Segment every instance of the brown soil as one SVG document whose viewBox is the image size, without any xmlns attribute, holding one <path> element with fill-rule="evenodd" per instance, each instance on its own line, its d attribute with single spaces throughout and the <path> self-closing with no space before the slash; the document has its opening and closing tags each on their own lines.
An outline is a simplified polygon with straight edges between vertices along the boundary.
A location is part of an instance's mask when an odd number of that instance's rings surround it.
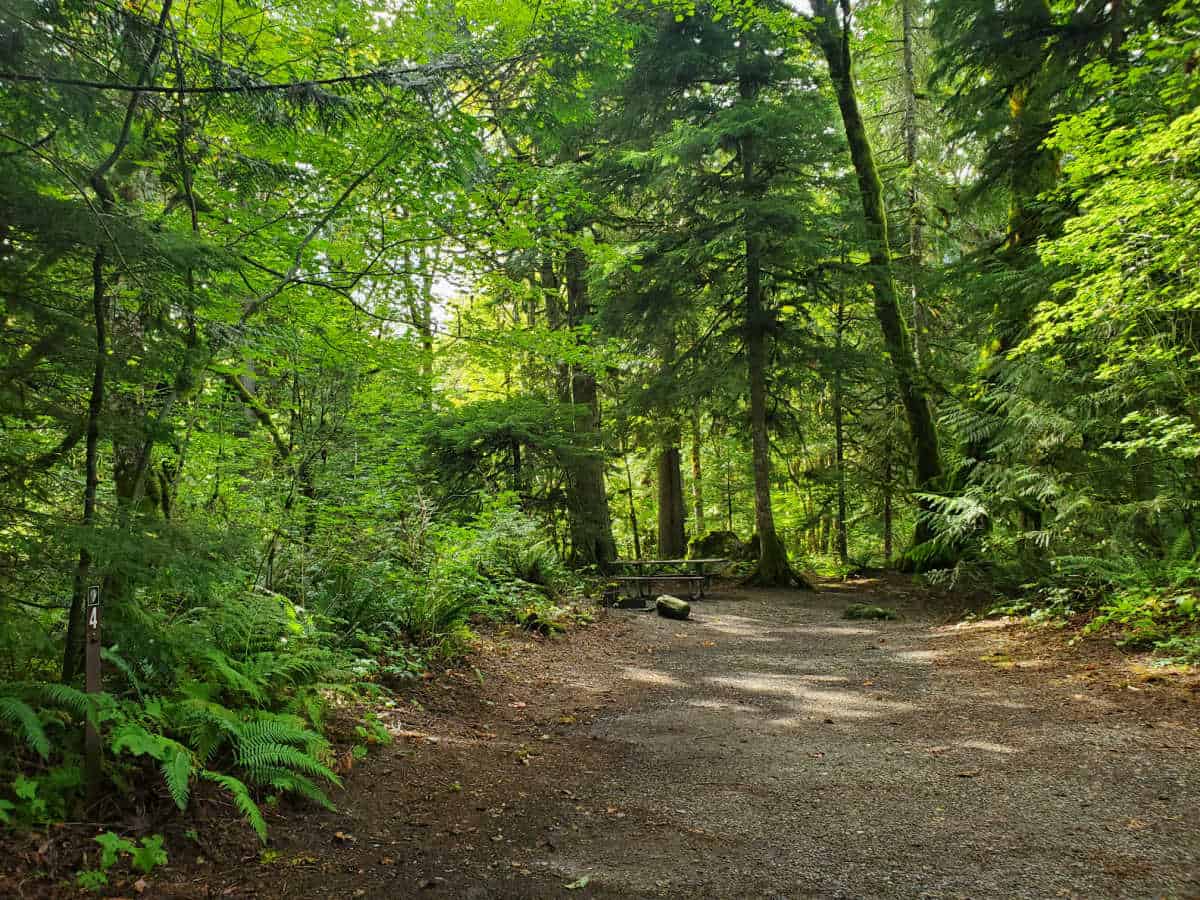
<svg viewBox="0 0 1200 900">
<path fill-rule="evenodd" d="M 935 599 L 901 580 L 826 583 L 818 593 L 725 590 L 695 605 L 691 621 L 670 621 L 648 613 L 612 611 L 599 623 L 556 641 L 497 635 L 474 660 L 479 669 L 447 673 L 386 714 L 396 739 L 353 770 L 334 813 L 295 807 L 273 816 L 270 849 L 261 854 L 247 842 L 207 849 L 175 840 L 170 867 L 149 879 L 143 896 L 299 898 L 782 897 L 1200 897 L 1200 695 L 1196 676 L 1163 676 L 1097 641 L 1069 647 L 1062 633 L 993 622 L 949 626 Z M 845 621 L 840 612 L 852 601 L 897 606 L 904 614 L 899 622 Z"/>
</svg>

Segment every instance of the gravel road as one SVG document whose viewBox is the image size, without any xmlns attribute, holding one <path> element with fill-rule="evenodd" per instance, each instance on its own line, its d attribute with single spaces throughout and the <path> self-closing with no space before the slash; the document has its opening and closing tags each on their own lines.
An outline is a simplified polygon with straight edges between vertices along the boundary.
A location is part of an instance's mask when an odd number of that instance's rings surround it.
<svg viewBox="0 0 1200 900">
<path fill-rule="evenodd" d="M 733 898 L 1200 898 L 1200 706 L 1195 678 L 1162 679 L 1098 643 L 1088 655 L 1049 634 L 1002 624 L 951 625 L 924 594 L 899 579 L 826 584 L 814 593 L 722 590 L 695 606 L 691 621 L 669 621 L 648 612 L 610 611 L 595 625 L 550 642 L 516 634 L 495 636 L 470 667 L 432 680 L 388 715 L 396 741 L 353 770 L 335 813 L 290 809 L 274 818 L 270 854 L 187 868 L 158 889 L 172 897 Z M 902 610 L 899 621 L 847 621 L 840 616 L 849 602 L 879 603 Z"/>
</svg>

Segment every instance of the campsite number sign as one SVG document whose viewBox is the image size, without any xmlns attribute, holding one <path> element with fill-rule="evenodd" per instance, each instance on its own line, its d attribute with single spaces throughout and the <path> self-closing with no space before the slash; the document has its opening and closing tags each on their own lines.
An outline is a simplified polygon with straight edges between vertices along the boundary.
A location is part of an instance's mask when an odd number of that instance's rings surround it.
<svg viewBox="0 0 1200 900">
<path fill-rule="evenodd" d="M 100 587 L 92 584 L 87 591 L 85 610 L 86 648 L 85 653 L 85 686 L 88 693 L 97 693 L 102 690 L 101 679 L 101 639 L 100 634 L 101 616 Z M 100 737 L 94 725 L 90 721 L 85 728 L 85 757 L 86 779 L 89 793 L 94 800 L 99 791 L 101 775 L 101 746 Z"/>
<path fill-rule="evenodd" d="M 98 641 L 99 637 L 100 591 L 99 586 L 93 585 L 88 588 L 86 606 L 87 616 L 86 620 L 87 626 L 87 635 L 89 642 Z"/>
</svg>

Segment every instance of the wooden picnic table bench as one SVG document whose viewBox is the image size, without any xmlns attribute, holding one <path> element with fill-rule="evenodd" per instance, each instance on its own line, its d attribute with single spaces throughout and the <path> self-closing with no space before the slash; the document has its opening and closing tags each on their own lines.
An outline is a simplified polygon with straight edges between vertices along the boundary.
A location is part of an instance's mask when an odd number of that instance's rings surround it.
<svg viewBox="0 0 1200 900">
<path fill-rule="evenodd" d="M 657 576 L 670 574 L 664 569 L 671 568 L 686 568 L 691 575 L 704 578 L 704 587 L 710 586 L 713 577 L 719 569 L 727 565 L 732 561 L 722 558 L 702 558 L 695 559 L 639 560 L 618 560 L 613 563 L 614 566 L 632 568 L 636 576 Z M 658 571 L 645 572 L 648 567 Z"/>
<path fill-rule="evenodd" d="M 637 597 L 644 600 L 657 592 L 662 585 L 685 585 L 689 600 L 695 600 L 703 598 L 706 579 L 704 575 L 678 574 L 664 574 L 625 576 L 617 576 L 613 580 L 622 586 L 633 588 Z"/>
<path fill-rule="evenodd" d="M 729 564 L 730 560 L 719 558 L 700 559 L 636 560 L 618 560 L 612 565 L 633 569 L 636 574 L 616 577 L 615 581 L 621 585 L 635 588 L 638 598 L 647 596 L 656 589 L 656 585 L 665 584 L 685 585 L 690 600 L 703 599 L 705 589 L 710 586 L 716 568 Z M 664 571 L 668 567 L 687 568 L 688 572 L 684 573 Z M 659 570 L 645 574 L 647 568 Z M 707 571 L 710 566 L 714 567 L 714 571 Z"/>
</svg>

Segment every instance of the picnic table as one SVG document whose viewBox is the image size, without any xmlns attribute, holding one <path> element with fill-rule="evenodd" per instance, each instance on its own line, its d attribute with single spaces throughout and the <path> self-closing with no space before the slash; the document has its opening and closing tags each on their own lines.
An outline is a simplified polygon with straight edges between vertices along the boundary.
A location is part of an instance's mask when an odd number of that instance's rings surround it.
<svg viewBox="0 0 1200 900">
<path fill-rule="evenodd" d="M 657 570 L 649 574 L 658 575 L 668 574 L 664 570 L 668 568 L 686 568 L 692 575 L 704 577 L 710 580 L 717 570 L 729 564 L 731 560 L 723 558 L 702 558 L 697 559 L 637 560 L 618 560 L 613 562 L 612 566 L 633 568 L 637 575 L 643 575 L 646 568 Z M 709 566 L 713 567 L 712 571 L 707 570 Z"/>
<path fill-rule="evenodd" d="M 652 591 L 660 584 L 680 584 L 685 586 L 691 599 L 700 599 L 719 569 L 729 564 L 731 560 L 720 558 L 705 558 L 701 559 L 635 560 L 620 560 L 613 562 L 614 566 L 633 570 L 637 574 L 615 577 L 616 581 L 622 585 L 634 587 L 638 597 L 645 596 L 647 591 Z M 666 570 L 685 568 L 685 573 Z"/>
</svg>

